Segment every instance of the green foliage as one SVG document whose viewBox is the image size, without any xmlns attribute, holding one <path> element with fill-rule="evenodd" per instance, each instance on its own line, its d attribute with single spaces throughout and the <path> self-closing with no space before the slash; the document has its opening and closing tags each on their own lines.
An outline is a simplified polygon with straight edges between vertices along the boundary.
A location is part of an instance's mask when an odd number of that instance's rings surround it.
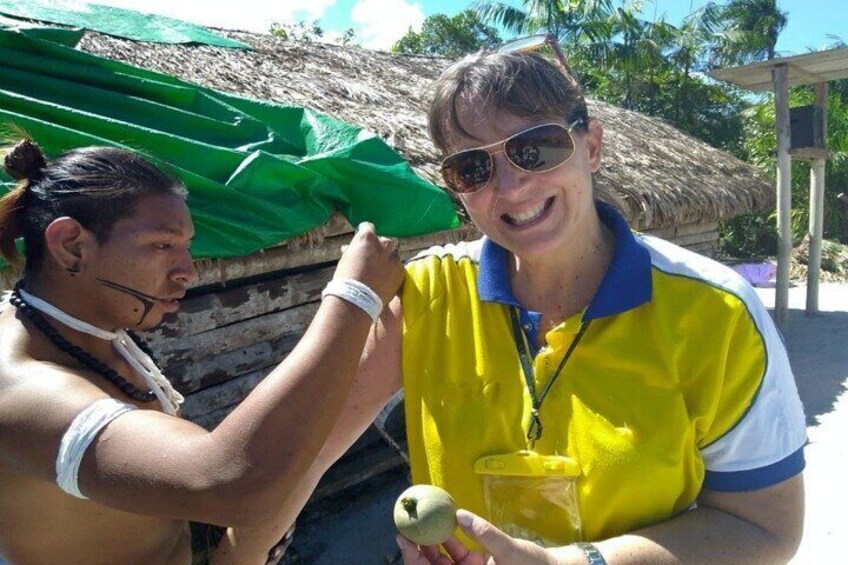
<svg viewBox="0 0 848 565">
<path fill-rule="evenodd" d="M 472 10 L 466 10 L 452 17 L 441 14 L 437 14 L 427 17 L 423 23 L 421 32 L 410 31 L 392 46 L 391 51 L 397 53 L 432 55 L 442 56 L 450 58 L 457 58 L 469 53 L 498 45 L 501 41 L 496 29 L 482 22 L 477 13 Z"/>
<path fill-rule="evenodd" d="M 723 223 L 721 227 L 721 233 L 722 251 L 730 256 L 751 259 L 761 259 L 767 256 L 774 256 L 777 252 L 777 236 L 775 223 L 771 215 L 763 213 L 742 215 Z"/>
<path fill-rule="evenodd" d="M 310 23 L 302 20 L 293 24 L 274 22 L 271 26 L 269 33 L 284 40 L 290 40 L 306 42 L 310 42 L 318 40 L 322 38 L 324 34 L 324 30 L 320 25 L 319 20 L 315 20 Z M 347 30 L 351 32 L 351 39 L 353 36 L 353 30 Z"/>
<path fill-rule="evenodd" d="M 355 43 L 355 30 L 352 28 L 348 28 L 342 35 L 340 39 L 340 44 L 345 47 L 351 45 Z"/>
<path fill-rule="evenodd" d="M 702 79 L 700 73 L 708 68 L 717 32 L 724 24 L 722 8 L 711 1 L 692 13 L 679 28 L 664 21 L 648 21 L 641 18 L 641 2 L 617 3 L 607 0 L 524 0 L 524 10 L 501 2 L 478 2 L 475 7 L 484 21 L 500 24 L 509 31 L 519 34 L 550 32 L 559 38 L 570 64 L 592 96 L 628 109 L 663 118 L 681 130 L 738 155 L 743 155 L 741 111 L 747 106 L 740 94 L 723 85 L 716 85 Z"/>
<path fill-rule="evenodd" d="M 306 42 L 310 42 L 322 40 L 326 41 L 335 42 L 345 47 L 356 44 L 356 36 L 354 28 L 349 28 L 342 33 L 337 39 L 325 39 L 325 31 L 321 25 L 319 20 L 308 22 L 302 20 L 292 24 L 276 22 L 272 23 L 269 33 L 284 40 L 288 40 Z"/>
<path fill-rule="evenodd" d="M 775 47 L 780 33 L 785 27 L 788 21 L 788 13 L 780 11 L 776 0 L 730 0 L 721 10 L 721 17 L 725 25 L 719 34 L 715 52 L 716 62 L 721 66 L 731 66 L 744 64 L 764 59 L 772 59 L 775 55 Z"/>
<path fill-rule="evenodd" d="M 823 232 L 825 238 L 848 243 L 848 205 L 839 197 L 840 193 L 848 192 L 848 80 L 830 82 L 828 101 L 828 133 L 827 146 L 834 156 L 826 164 Z M 759 166 L 774 180 L 776 165 L 776 146 L 774 96 L 769 96 L 743 113 L 745 122 L 744 133 L 745 150 L 749 160 Z M 807 234 L 809 221 L 810 165 L 802 161 L 792 161 L 792 231 L 794 243 L 798 243 Z M 810 87 L 797 87 L 790 92 L 790 107 L 813 104 L 814 94 Z"/>
<path fill-rule="evenodd" d="M 543 32 L 554 34 L 560 41 L 574 40 L 585 36 L 592 40 L 596 39 L 595 33 L 604 31 L 595 27 L 603 27 L 605 21 L 614 10 L 612 0 L 524 0 L 525 11 L 504 2 L 493 2 L 482 0 L 473 5 L 484 22 L 492 22 L 502 26 L 506 31 L 518 35 L 524 35 Z"/>
</svg>

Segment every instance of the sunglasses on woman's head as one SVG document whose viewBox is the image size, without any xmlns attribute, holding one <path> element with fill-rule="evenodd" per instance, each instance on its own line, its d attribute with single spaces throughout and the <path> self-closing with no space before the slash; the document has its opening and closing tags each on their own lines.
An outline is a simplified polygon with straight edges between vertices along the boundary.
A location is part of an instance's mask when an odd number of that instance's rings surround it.
<svg viewBox="0 0 848 565">
<path fill-rule="evenodd" d="M 562 69 L 570 76 L 575 76 L 567 62 L 567 60 L 554 34 L 538 34 L 516 39 L 504 43 L 497 48 L 495 52 L 502 53 L 528 53 L 549 47 L 553 52 Z"/>
<path fill-rule="evenodd" d="M 477 192 L 486 187 L 494 175 L 494 162 L 493 155 L 503 152 L 507 160 L 515 167 L 525 172 L 536 173 L 548 172 L 566 163 L 573 153 L 575 145 L 571 131 L 576 127 L 583 124 L 586 120 L 578 119 L 567 126 L 555 123 L 539 125 L 517 133 L 503 140 L 484 146 L 454 153 L 443 160 L 441 170 L 445 183 L 450 190 L 458 194 L 469 194 Z"/>
</svg>

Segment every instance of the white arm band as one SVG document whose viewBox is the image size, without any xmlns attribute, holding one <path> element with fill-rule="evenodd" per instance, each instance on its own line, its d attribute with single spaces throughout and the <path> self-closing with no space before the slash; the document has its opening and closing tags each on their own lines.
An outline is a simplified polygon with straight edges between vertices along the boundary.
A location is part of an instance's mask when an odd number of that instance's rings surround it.
<svg viewBox="0 0 848 565">
<path fill-rule="evenodd" d="M 326 286 L 322 293 L 322 299 L 328 295 L 333 295 L 341 298 L 355 305 L 364 311 L 376 322 L 383 308 L 383 303 L 379 295 L 366 285 L 354 279 L 332 279 Z"/>
<path fill-rule="evenodd" d="M 102 429 L 118 416 L 137 408 L 109 397 L 95 402 L 77 415 L 62 438 L 56 460 L 57 485 L 65 492 L 78 498 L 87 499 L 79 490 L 78 481 L 78 474 L 80 465 L 86 450 Z"/>
</svg>

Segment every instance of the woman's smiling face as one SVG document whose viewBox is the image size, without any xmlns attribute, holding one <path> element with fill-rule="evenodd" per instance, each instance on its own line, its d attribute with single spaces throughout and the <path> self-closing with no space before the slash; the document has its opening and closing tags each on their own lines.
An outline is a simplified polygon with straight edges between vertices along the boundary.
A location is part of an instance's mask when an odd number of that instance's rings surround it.
<svg viewBox="0 0 848 565">
<path fill-rule="evenodd" d="M 559 250 L 567 250 L 568 242 L 579 236 L 587 224 L 586 220 L 595 214 L 591 174 L 599 169 L 602 129 L 597 120 L 590 120 L 587 128 L 571 130 L 575 145 L 573 154 L 565 164 L 547 172 L 531 173 L 517 168 L 508 161 L 502 152 L 493 152 L 494 173 L 489 185 L 477 192 L 460 196 L 475 224 L 485 235 L 520 258 L 528 259 Z M 493 144 L 529 128 L 555 121 L 546 116 L 524 117 L 482 108 L 469 102 L 463 102 L 458 112 L 462 127 L 474 137 L 458 136 L 451 139 L 451 151 L 455 152 Z"/>
</svg>

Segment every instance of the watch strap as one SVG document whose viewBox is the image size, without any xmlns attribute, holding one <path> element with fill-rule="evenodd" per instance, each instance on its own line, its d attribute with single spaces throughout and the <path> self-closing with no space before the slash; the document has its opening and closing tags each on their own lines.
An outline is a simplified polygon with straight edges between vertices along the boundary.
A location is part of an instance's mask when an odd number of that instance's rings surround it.
<svg viewBox="0 0 848 565">
<path fill-rule="evenodd" d="M 574 544 L 587 558 L 588 565 L 608 565 L 602 554 L 594 544 L 587 542 L 578 542 Z"/>
</svg>

